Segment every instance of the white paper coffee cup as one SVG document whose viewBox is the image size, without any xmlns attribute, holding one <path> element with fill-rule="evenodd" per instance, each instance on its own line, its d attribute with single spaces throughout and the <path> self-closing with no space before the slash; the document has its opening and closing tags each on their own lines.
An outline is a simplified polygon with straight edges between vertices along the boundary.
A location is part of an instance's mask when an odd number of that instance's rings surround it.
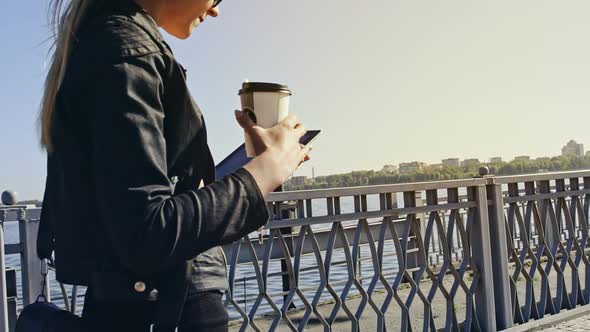
<svg viewBox="0 0 590 332">
<path fill-rule="evenodd" d="M 273 83 L 255 82 L 244 82 L 239 93 L 241 101 L 242 110 L 248 113 L 252 113 L 256 124 L 264 128 L 270 128 L 274 126 L 284 119 L 289 114 L 289 101 L 292 93 L 286 85 Z M 249 135 L 245 133 L 245 144 L 248 157 L 256 157 L 255 150 Z"/>
</svg>

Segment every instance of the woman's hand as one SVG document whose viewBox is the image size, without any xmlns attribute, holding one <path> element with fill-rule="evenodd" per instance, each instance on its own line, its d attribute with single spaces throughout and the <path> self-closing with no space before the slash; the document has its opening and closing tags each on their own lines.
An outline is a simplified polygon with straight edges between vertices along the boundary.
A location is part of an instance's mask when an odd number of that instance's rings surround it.
<svg viewBox="0 0 590 332">
<path fill-rule="evenodd" d="M 309 159 L 309 155 L 312 148 L 311 145 L 304 146 L 299 143 L 300 138 L 306 133 L 305 128 L 298 121 L 297 117 L 291 112 L 283 121 L 271 128 L 263 128 L 256 125 L 243 111 L 236 111 L 236 119 L 240 125 L 250 137 L 254 146 L 257 157 L 244 167 L 250 172 L 255 179 L 261 191 L 264 196 L 273 191 L 288 179 L 295 171 L 301 163 Z"/>
</svg>

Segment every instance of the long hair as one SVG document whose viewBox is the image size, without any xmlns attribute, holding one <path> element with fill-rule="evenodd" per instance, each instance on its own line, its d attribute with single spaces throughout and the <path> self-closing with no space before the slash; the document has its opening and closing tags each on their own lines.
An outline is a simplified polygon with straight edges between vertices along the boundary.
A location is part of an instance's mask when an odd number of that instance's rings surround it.
<svg viewBox="0 0 590 332">
<path fill-rule="evenodd" d="M 58 92 L 62 84 L 75 36 L 80 24 L 88 13 L 90 7 L 99 0 L 51 0 L 50 5 L 50 21 L 53 31 L 53 41 L 51 61 L 45 84 L 45 88 L 38 121 L 41 131 L 41 146 L 51 153 L 53 149 L 52 134 L 53 124 L 55 116 L 56 102 Z"/>
</svg>

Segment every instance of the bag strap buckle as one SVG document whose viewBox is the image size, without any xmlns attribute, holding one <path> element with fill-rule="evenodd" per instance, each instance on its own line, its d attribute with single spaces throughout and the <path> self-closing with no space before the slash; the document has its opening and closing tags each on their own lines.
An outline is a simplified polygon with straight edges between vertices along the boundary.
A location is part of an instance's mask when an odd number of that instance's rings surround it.
<svg viewBox="0 0 590 332">
<path fill-rule="evenodd" d="M 160 331 L 156 330 L 156 325 L 154 324 L 150 324 L 150 332 L 165 332 L 163 331 Z M 174 330 L 174 332 L 179 332 L 178 328 L 177 326 Z M 166 332 L 167 332 L 169 331 L 165 331 Z"/>
</svg>

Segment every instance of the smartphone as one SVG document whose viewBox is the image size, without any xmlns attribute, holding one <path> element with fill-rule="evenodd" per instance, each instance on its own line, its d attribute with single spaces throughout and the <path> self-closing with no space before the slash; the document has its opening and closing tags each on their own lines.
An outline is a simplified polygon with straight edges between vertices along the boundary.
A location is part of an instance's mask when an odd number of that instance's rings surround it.
<svg viewBox="0 0 590 332">
<path fill-rule="evenodd" d="M 313 142 L 321 132 L 321 130 L 308 130 L 300 139 L 300 144 L 307 145 Z"/>
<path fill-rule="evenodd" d="M 253 159 L 248 157 L 245 148 L 245 144 L 242 144 L 222 161 L 216 166 L 216 178 L 220 179 L 231 174 L 244 165 Z M 304 145 L 309 144 L 315 140 L 321 131 L 319 130 L 308 130 L 305 135 L 300 138 L 300 143 Z"/>
</svg>

